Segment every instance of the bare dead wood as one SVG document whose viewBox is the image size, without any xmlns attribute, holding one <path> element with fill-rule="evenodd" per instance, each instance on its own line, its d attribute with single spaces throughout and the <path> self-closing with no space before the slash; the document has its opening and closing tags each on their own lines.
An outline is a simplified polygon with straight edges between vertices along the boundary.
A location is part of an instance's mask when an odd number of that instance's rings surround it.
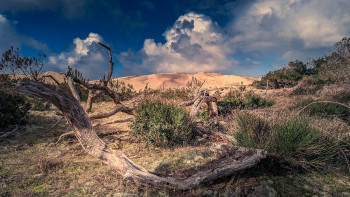
<svg viewBox="0 0 350 197">
<path fill-rule="evenodd" d="M 113 66 L 114 64 L 112 59 L 112 55 L 110 47 L 100 42 L 97 43 L 108 50 L 109 58 L 109 63 L 108 72 L 107 76 L 104 76 L 101 80 L 101 85 L 106 87 L 110 80 L 112 76 L 113 72 Z M 87 106 L 86 110 L 87 112 L 91 112 L 92 107 L 93 99 L 100 95 L 100 94 L 104 92 L 102 90 L 94 91 L 91 89 L 89 89 L 87 102 Z M 112 99 L 114 100 L 113 97 Z"/>
<path fill-rule="evenodd" d="M 57 80 L 51 75 L 44 75 L 41 77 L 46 78 L 51 78 L 56 84 L 58 87 L 60 85 L 58 81 L 59 80 Z"/>
<path fill-rule="evenodd" d="M 81 102 L 79 94 L 77 91 L 75 86 L 73 82 L 73 78 L 72 75 L 67 75 L 67 83 L 72 93 L 72 94 L 75 98 L 76 99 L 80 102 L 79 103 Z M 68 69 L 70 69 L 69 67 Z M 68 72 L 70 72 L 69 70 Z"/>
<path fill-rule="evenodd" d="M 0 140 L 1 140 L 10 136 L 14 134 L 16 133 L 14 132 L 17 132 L 19 128 L 18 125 L 15 125 L 15 128 L 10 131 L 5 133 L 1 135 L 0 136 Z"/>
<path fill-rule="evenodd" d="M 122 104 L 118 104 L 116 107 L 111 110 L 107 112 L 102 112 L 98 113 L 90 114 L 87 116 L 91 119 L 89 120 L 98 119 L 109 117 L 117 113 L 118 112 L 123 112 L 128 114 L 133 115 L 133 110 L 127 107 Z"/>
<path fill-rule="evenodd" d="M 63 120 L 64 117 L 62 117 L 48 129 L 44 132 L 44 136 L 46 136 L 50 130 L 54 128 L 61 120 Z"/>
<path fill-rule="evenodd" d="M 64 137 L 70 135 L 74 135 L 74 131 L 69 131 L 71 132 L 67 132 L 59 136 L 58 140 L 56 142 L 57 145 L 61 140 L 63 140 Z"/>
<path fill-rule="evenodd" d="M 199 93 L 194 100 L 194 101 L 191 108 L 190 115 L 191 119 L 194 120 L 198 114 L 201 107 L 203 103 L 205 103 L 209 106 L 211 104 L 212 108 L 212 112 L 216 119 L 218 114 L 217 111 L 217 99 L 214 97 L 209 96 L 206 89 L 202 89 Z M 209 111 L 209 107 L 208 108 Z"/>
<path fill-rule="evenodd" d="M 95 124 L 93 124 L 93 128 L 94 127 L 110 124 L 120 123 L 129 122 L 133 122 L 134 120 L 134 118 L 127 118 L 129 119 L 122 120 L 118 120 L 103 122 L 99 122 Z"/>
<path fill-rule="evenodd" d="M 158 176 L 135 164 L 129 159 L 119 150 L 111 150 L 97 135 L 93 128 L 88 116 L 80 104 L 74 97 L 55 86 L 27 80 L 21 80 L 17 87 L 17 91 L 21 94 L 38 97 L 51 102 L 61 110 L 68 123 L 71 125 L 76 136 L 84 149 L 91 155 L 98 158 L 104 163 L 113 168 L 126 179 L 131 180 L 139 184 L 146 185 L 150 184 L 156 187 L 166 187 L 184 190 L 195 188 L 202 184 L 210 182 L 219 178 L 225 177 L 237 172 L 251 167 L 257 164 L 261 159 L 265 157 L 265 152 L 261 150 L 249 149 L 238 147 L 233 147 L 234 151 L 231 155 L 224 159 L 219 160 L 214 164 L 210 166 L 205 166 L 198 171 L 191 174 L 185 177 L 177 178 L 169 176 L 165 177 Z"/>
</svg>

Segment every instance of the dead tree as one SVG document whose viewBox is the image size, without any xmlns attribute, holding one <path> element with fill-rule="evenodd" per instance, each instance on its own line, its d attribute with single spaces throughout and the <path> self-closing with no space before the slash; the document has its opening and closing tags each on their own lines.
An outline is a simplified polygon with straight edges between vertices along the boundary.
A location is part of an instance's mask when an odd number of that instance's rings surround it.
<svg viewBox="0 0 350 197">
<path fill-rule="evenodd" d="M 224 177 L 251 167 L 265 157 L 265 152 L 261 150 L 249 149 L 238 147 L 228 147 L 222 148 L 225 153 L 224 157 L 209 164 L 196 171 L 184 176 L 172 176 L 162 177 L 150 172 L 143 168 L 135 164 L 129 159 L 119 150 L 111 150 L 97 135 L 93 128 L 88 115 L 81 106 L 79 101 L 71 95 L 60 89 L 59 87 L 29 80 L 25 78 L 18 83 L 17 91 L 22 94 L 41 98 L 50 102 L 56 106 L 62 111 L 63 115 L 71 126 L 76 136 L 84 149 L 91 155 L 98 158 L 104 163 L 112 167 L 126 179 L 131 180 L 138 184 L 145 185 L 149 184 L 158 187 L 167 187 L 177 189 L 185 190 L 194 188 L 202 184 Z"/>
<path fill-rule="evenodd" d="M 125 106 L 121 103 L 118 95 L 106 85 L 111 79 L 113 68 L 112 56 L 109 47 L 101 43 L 98 43 L 108 50 L 110 56 L 109 69 L 108 75 L 103 77 L 98 84 L 88 83 L 82 76 L 80 72 L 71 70 L 73 69 L 69 68 L 67 74 L 67 80 L 71 89 L 73 94 L 68 94 L 57 86 L 47 84 L 27 79 L 21 79 L 17 85 L 17 93 L 41 98 L 52 103 L 60 110 L 67 121 L 73 129 L 73 131 L 84 149 L 90 154 L 113 168 L 126 179 L 132 180 L 136 183 L 143 185 L 152 185 L 156 187 L 167 187 L 177 189 L 185 190 L 194 188 L 202 184 L 224 177 L 251 167 L 265 157 L 265 152 L 261 150 L 249 149 L 231 146 L 223 146 L 220 150 L 224 155 L 217 160 L 204 166 L 197 171 L 188 173 L 186 175 L 182 174 L 163 177 L 153 173 L 135 164 L 129 159 L 119 150 L 111 150 L 97 135 L 92 126 L 91 119 L 96 119 L 108 117 L 118 112 L 122 112 L 130 114 L 134 114 L 133 110 Z M 94 96 L 103 93 L 111 97 L 116 106 L 108 112 L 88 114 L 82 107 L 79 96 L 75 88 L 73 82 L 88 89 L 91 104 Z M 206 94 L 206 90 L 203 90 L 193 101 L 191 116 L 195 118 L 202 103 L 216 103 L 216 99 Z M 217 114 L 217 110 L 215 106 L 213 111 Z M 88 103 L 88 108 L 92 105 Z"/>
<path fill-rule="evenodd" d="M 217 120 L 218 113 L 217 104 L 217 100 L 215 97 L 209 96 L 208 92 L 207 94 L 207 89 L 203 89 L 199 91 L 198 94 L 193 100 L 184 102 L 182 105 L 185 106 L 190 106 L 192 105 L 191 109 L 190 114 L 191 119 L 194 120 L 198 114 L 201 107 L 204 104 L 207 109 L 209 113 L 209 116 L 214 116 Z"/>
</svg>

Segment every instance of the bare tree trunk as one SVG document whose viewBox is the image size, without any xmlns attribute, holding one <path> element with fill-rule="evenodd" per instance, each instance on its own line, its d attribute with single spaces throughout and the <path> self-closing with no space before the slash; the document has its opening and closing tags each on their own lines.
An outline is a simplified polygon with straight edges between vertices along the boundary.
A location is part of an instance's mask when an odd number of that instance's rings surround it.
<svg viewBox="0 0 350 197">
<path fill-rule="evenodd" d="M 90 119 L 78 101 L 71 95 L 65 92 L 58 87 L 28 80 L 21 80 L 17 87 L 17 91 L 22 94 L 38 97 L 51 102 L 61 110 L 68 123 L 71 125 L 76 136 L 85 150 L 91 155 L 98 158 L 104 163 L 112 167 L 126 179 L 132 180 L 139 184 L 145 185 L 150 184 L 157 187 L 167 187 L 185 190 L 194 188 L 202 184 L 224 177 L 251 167 L 265 157 L 265 152 L 261 150 L 248 149 L 237 147 L 225 147 L 230 150 L 230 154 L 223 158 L 214 162 L 210 165 L 206 166 L 186 177 L 162 177 L 152 173 L 141 167 L 136 165 L 130 160 L 119 150 L 111 150 L 97 135 L 93 129 Z"/>
<path fill-rule="evenodd" d="M 194 100 L 183 103 L 185 105 L 189 105 L 187 104 L 193 103 L 192 106 L 190 113 L 190 116 L 192 120 L 194 120 L 198 114 L 201 107 L 203 103 L 207 103 L 208 107 L 211 102 L 212 111 L 212 115 L 214 115 L 216 119 L 218 114 L 217 105 L 217 99 L 214 97 L 209 96 L 206 91 L 207 91 L 206 89 L 202 89 L 198 94 Z M 208 108 L 209 111 L 209 106 Z"/>
<path fill-rule="evenodd" d="M 72 93 L 72 94 L 75 98 L 76 99 L 80 102 L 79 103 L 81 102 L 80 97 L 77 91 L 73 81 L 72 76 L 67 76 L 67 82 L 70 89 Z"/>
</svg>

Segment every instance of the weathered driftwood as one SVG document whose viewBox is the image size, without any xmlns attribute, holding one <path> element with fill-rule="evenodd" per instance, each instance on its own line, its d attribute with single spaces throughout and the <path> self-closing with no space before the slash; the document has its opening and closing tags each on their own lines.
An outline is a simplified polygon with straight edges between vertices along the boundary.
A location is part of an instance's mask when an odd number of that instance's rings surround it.
<svg viewBox="0 0 350 197">
<path fill-rule="evenodd" d="M 114 64 L 112 59 L 112 55 L 110 47 L 100 42 L 98 42 L 99 45 L 107 49 L 108 51 L 109 57 L 109 61 L 108 74 L 101 79 L 101 85 L 106 87 L 111 78 L 113 71 L 113 66 Z M 103 91 L 101 90 L 93 91 L 95 90 L 89 89 L 88 93 L 87 106 L 86 110 L 87 112 L 91 112 L 93 99 L 100 95 Z"/>
<path fill-rule="evenodd" d="M 201 184 L 206 183 L 224 177 L 251 167 L 265 157 L 264 151 L 258 150 L 233 147 L 229 155 L 225 158 L 216 161 L 210 165 L 205 166 L 198 171 L 190 174 L 185 177 L 162 177 L 152 173 L 145 169 L 135 164 L 129 159 L 119 150 L 111 150 L 97 135 L 93 129 L 90 119 L 78 101 L 71 95 L 65 92 L 58 87 L 28 80 L 21 80 L 17 86 L 17 90 L 20 94 L 24 94 L 41 98 L 50 102 L 57 106 L 62 112 L 67 121 L 72 127 L 75 134 L 84 149 L 91 155 L 98 158 L 104 163 L 112 167 L 125 178 L 133 181 L 139 184 L 145 185 L 149 184 L 158 187 L 167 187 L 184 190 L 194 188 Z"/>
<path fill-rule="evenodd" d="M 205 104 L 211 116 L 214 116 L 216 119 L 218 114 L 217 104 L 217 100 L 215 97 L 209 96 L 208 92 L 207 94 L 207 89 L 201 89 L 198 94 L 193 100 L 184 102 L 184 103 L 181 105 L 188 106 L 192 105 L 191 109 L 190 114 L 191 119 L 194 120 L 198 114 L 200 109 L 203 104 Z"/>
</svg>

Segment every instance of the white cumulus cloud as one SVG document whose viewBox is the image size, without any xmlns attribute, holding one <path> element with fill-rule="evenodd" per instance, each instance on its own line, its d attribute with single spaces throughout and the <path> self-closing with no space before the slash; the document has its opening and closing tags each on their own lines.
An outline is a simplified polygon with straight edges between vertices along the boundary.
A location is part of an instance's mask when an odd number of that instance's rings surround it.
<svg viewBox="0 0 350 197">
<path fill-rule="evenodd" d="M 152 39 L 146 39 L 144 42 L 143 49 L 136 54 L 131 51 L 121 53 L 118 57 L 122 64 L 127 68 L 141 68 L 136 70 L 141 70 L 143 69 L 158 73 L 163 72 L 188 72 L 192 73 L 201 71 L 206 72 L 223 71 L 233 66 L 238 63 L 229 55 L 232 54 L 232 49 L 226 45 L 226 38 L 221 32 L 217 24 L 208 17 L 201 14 L 189 13 L 179 17 L 171 28 L 170 28 L 163 34 L 166 40 L 166 43 L 157 43 Z"/>
<path fill-rule="evenodd" d="M 95 33 L 90 33 L 87 38 L 83 39 L 77 38 L 73 40 L 74 47 L 69 50 L 70 51 L 63 52 L 57 55 L 53 55 L 48 57 L 49 63 L 48 62 L 49 67 L 58 71 L 66 72 L 68 65 L 74 69 L 78 69 L 82 73 L 85 78 L 93 80 L 97 79 L 103 75 L 106 71 L 108 66 L 108 53 L 105 48 L 101 47 L 97 43 L 103 41 L 103 38 L 99 35 Z"/>
<path fill-rule="evenodd" d="M 263 51 L 269 53 L 275 53 L 287 60 L 291 60 L 297 58 L 302 58 L 311 57 L 318 53 L 320 56 L 329 51 L 335 42 L 350 34 L 350 1 L 346 0 L 325 1 L 315 0 L 263 0 L 252 3 L 246 11 L 237 19 L 233 21 L 229 31 L 233 33 L 232 46 L 243 51 Z"/>
</svg>

